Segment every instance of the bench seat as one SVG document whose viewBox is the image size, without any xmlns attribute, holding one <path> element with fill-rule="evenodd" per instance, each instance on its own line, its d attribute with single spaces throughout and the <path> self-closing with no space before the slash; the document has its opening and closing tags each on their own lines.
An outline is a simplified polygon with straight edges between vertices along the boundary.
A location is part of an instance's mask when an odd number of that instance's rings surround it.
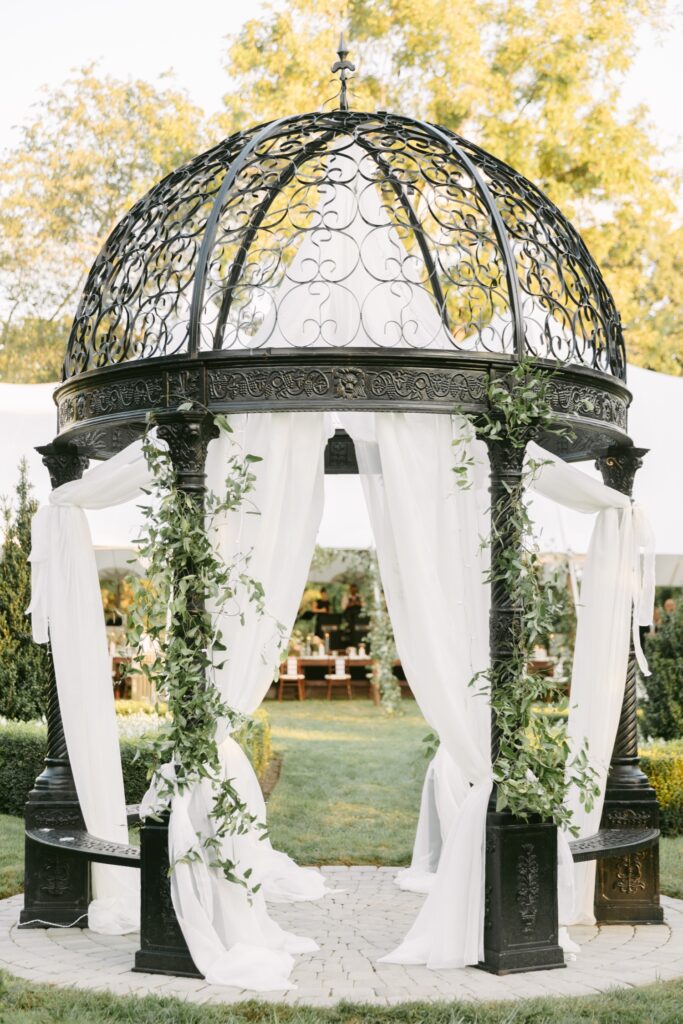
<svg viewBox="0 0 683 1024">
<path fill-rule="evenodd" d="M 660 837 L 660 830 L 655 828 L 634 828 L 630 829 L 602 829 L 594 835 L 571 841 L 569 845 L 575 862 L 580 862 L 598 859 L 617 857 L 627 855 L 653 846 Z"/>
</svg>

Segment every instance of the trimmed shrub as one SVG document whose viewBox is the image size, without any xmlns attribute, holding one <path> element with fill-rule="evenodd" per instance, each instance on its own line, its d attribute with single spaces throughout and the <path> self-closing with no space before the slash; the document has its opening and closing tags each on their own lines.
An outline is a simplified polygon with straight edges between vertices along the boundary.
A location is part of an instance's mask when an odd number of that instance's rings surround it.
<svg viewBox="0 0 683 1024">
<path fill-rule="evenodd" d="M 36 778 L 43 769 L 46 752 L 46 727 L 44 723 L 9 721 L 0 724 L 0 813 L 22 815 L 28 792 L 32 789 Z M 138 740 L 121 736 L 120 745 L 124 785 L 127 803 L 134 804 L 139 803 L 147 788 L 152 766 L 150 757 Z M 235 739 L 245 748 L 257 775 L 260 779 L 272 755 L 271 730 L 267 714 L 263 709 L 254 715 L 254 722 L 235 734 Z"/>
<path fill-rule="evenodd" d="M 641 766 L 656 792 L 661 810 L 661 830 L 664 835 L 683 835 L 683 741 L 668 743 L 655 743 L 639 751 Z"/>
<path fill-rule="evenodd" d="M 0 725 L 0 812 L 15 815 L 23 815 L 23 809 L 28 792 L 32 789 L 36 778 L 43 769 L 46 752 L 46 726 L 39 722 L 9 721 Z"/>
<path fill-rule="evenodd" d="M 246 727 L 235 734 L 235 739 L 242 745 L 249 757 L 254 768 L 256 775 L 261 779 L 272 757 L 272 736 L 270 723 L 267 713 L 264 709 L 260 709 L 253 715 L 253 723 L 249 722 Z"/>
<path fill-rule="evenodd" d="M 115 700 L 115 709 L 117 716 L 125 717 L 135 715 L 156 715 L 165 716 L 167 712 L 167 705 L 162 702 L 155 704 L 150 703 L 147 701 L 124 699 Z"/>
</svg>

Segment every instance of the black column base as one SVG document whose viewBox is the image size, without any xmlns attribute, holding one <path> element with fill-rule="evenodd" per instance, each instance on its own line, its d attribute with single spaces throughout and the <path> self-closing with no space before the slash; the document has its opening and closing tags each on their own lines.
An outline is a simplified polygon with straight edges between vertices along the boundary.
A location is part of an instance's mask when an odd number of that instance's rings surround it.
<svg viewBox="0 0 683 1024">
<path fill-rule="evenodd" d="M 660 905 L 659 860 L 659 843 L 650 848 L 624 856 L 599 860 L 597 864 L 595 899 L 595 917 L 598 924 L 659 924 L 663 922 L 663 909 Z M 654 790 L 648 785 L 620 789 L 608 786 L 601 822 L 601 828 L 659 828 L 659 808 Z"/>
<path fill-rule="evenodd" d="M 25 845 L 24 906 L 20 913 L 19 928 L 73 927 L 86 928 L 88 924 L 88 907 L 91 897 L 89 865 L 86 860 L 64 851 L 42 845 L 26 838 Z M 32 791 L 25 807 L 25 823 L 27 828 L 72 828 L 76 830 L 85 828 L 78 800 L 51 800 L 49 792 L 37 789 Z"/>
<path fill-rule="evenodd" d="M 489 812 L 487 819 L 485 901 L 484 961 L 478 965 L 482 969 L 499 975 L 565 967 L 563 951 L 558 943 L 557 882 L 557 833 L 553 824 L 536 821 L 522 822 L 509 815 Z"/>
<path fill-rule="evenodd" d="M 133 971 L 140 972 L 198 978 L 204 977 L 195 966 L 180 929 L 172 903 L 169 872 L 168 845 L 168 820 L 166 816 L 162 821 L 145 820 L 140 827 L 141 853 L 141 921 L 140 948 L 136 953 Z"/>
</svg>

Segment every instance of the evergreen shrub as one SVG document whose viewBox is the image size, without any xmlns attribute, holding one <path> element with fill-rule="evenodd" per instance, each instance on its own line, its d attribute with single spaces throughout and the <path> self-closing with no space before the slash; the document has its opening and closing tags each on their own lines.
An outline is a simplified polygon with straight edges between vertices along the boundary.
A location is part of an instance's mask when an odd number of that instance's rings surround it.
<svg viewBox="0 0 683 1024">
<path fill-rule="evenodd" d="M 30 620 L 26 613 L 31 597 L 31 573 L 28 558 L 31 546 L 31 520 L 38 506 L 32 498 L 26 461 L 22 459 L 19 466 L 19 478 L 13 504 L 5 498 L 1 500 L 0 510 L 2 543 L 0 550 L 0 716 L 18 720 L 33 720 L 45 714 L 48 673 L 48 658 L 46 648 L 32 641 Z"/>
<path fill-rule="evenodd" d="M 656 634 L 646 637 L 645 650 L 651 675 L 642 679 L 648 698 L 643 706 L 644 714 L 643 726 L 645 735 L 664 740 L 673 740 L 683 737 L 683 601 L 678 601 L 676 610 L 671 614 L 663 613 Z"/>
</svg>

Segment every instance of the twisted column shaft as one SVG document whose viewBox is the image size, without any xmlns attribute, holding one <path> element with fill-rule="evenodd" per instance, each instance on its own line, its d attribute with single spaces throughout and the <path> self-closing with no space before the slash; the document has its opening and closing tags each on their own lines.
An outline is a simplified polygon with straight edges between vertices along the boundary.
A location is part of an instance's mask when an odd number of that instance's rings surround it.
<svg viewBox="0 0 683 1024">
<path fill-rule="evenodd" d="M 36 780 L 34 792 L 38 792 L 41 800 L 49 799 L 53 800 L 76 799 L 75 787 L 68 754 L 61 715 L 52 653 L 49 647 L 47 707 L 47 753 L 44 770 Z M 49 473 L 53 489 L 73 480 L 79 479 L 88 465 L 89 460 L 74 447 L 54 443 L 36 448 Z"/>
<path fill-rule="evenodd" d="M 617 733 L 613 750 L 607 784 L 607 792 L 625 788 L 629 789 L 649 787 L 648 780 L 639 767 L 637 719 L 637 668 L 633 640 L 631 635 L 624 694 Z M 602 475 L 604 483 L 631 498 L 635 475 L 642 465 L 647 449 L 624 446 L 610 450 L 595 462 Z"/>
</svg>

